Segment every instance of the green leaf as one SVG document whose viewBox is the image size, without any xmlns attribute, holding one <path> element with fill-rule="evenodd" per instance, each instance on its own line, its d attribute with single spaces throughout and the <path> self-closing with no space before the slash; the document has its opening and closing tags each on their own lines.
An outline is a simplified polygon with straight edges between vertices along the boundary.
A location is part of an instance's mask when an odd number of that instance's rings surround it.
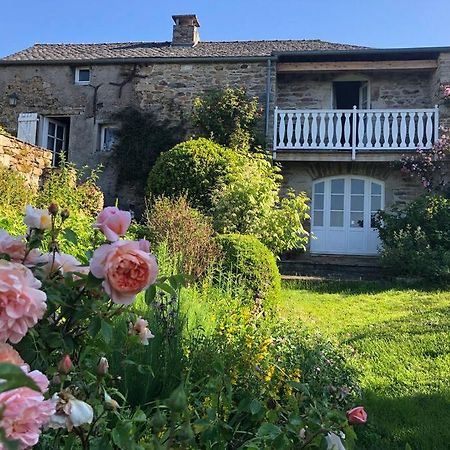
<svg viewBox="0 0 450 450">
<path fill-rule="evenodd" d="M 5 380 L 0 385 L 0 393 L 21 387 L 27 387 L 39 392 L 41 391 L 34 381 L 23 372 L 19 367 L 12 364 L 6 363 L 0 363 L 0 379 Z"/>
<path fill-rule="evenodd" d="M 68 241 L 74 244 L 75 245 L 77 245 L 78 241 L 78 239 L 77 235 L 73 230 L 69 229 L 65 229 L 62 234 L 63 234 L 63 237 Z"/>
<path fill-rule="evenodd" d="M 157 287 L 166 292 L 172 295 L 176 295 L 177 294 L 174 288 L 167 283 L 163 282 L 157 282 L 156 285 Z"/>
<path fill-rule="evenodd" d="M 156 286 L 154 285 L 152 285 L 146 290 L 145 295 L 145 300 L 148 305 L 152 305 L 150 304 L 154 301 L 156 294 Z"/>
<path fill-rule="evenodd" d="M 122 450 L 134 450 L 136 445 L 133 438 L 134 436 L 132 423 L 128 422 L 120 422 L 112 431 L 112 436 L 114 444 L 118 446 Z"/>
<path fill-rule="evenodd" d="M 113 333 L 113 329 L 111 325 L 107 322 L 103 320 L 101 322 L 101 333 L 104 340 L 107 344 L 111 342 Z"/>
<path fill-rule="evenodd" d="M 253 400 L 252 400 L 249 406 L 249 409 L 252 415 L 256 415 L 257 414 L 261 411 L 262 407 L 262 403 L 255 399 Z"/>
<path fill-rule="evenodd" d="M 280 428 L 277 426 L 273 424 L 269 423 L 263 423 L 260 427 L 257 433 L 258 436 L 267 438 L 271 439 L 275 439 L 281 432 Z"/>
<path fill-rule="evenodd" d="M 97 335 L 101 328 L 101 321 L 100 317 L 96 316 L 90 322 L 88 326 L 88 331 L 91 336 L 94 337 Z"/>
</svg>

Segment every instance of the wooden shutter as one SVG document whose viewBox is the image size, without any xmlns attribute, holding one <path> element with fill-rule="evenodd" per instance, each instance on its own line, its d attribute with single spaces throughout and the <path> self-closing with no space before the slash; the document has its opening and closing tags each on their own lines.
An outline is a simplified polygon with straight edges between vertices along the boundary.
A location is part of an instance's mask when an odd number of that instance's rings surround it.
<svg viewBox="0 0 450 450">
<path fill-rule="evenodd" d="M 31 144 L 36 144 L 37 131 L 38 117 L 38 113 L 20 113 L 18 120 L 18 126 L 17 137 L 18 139 Z"/>
</svg>

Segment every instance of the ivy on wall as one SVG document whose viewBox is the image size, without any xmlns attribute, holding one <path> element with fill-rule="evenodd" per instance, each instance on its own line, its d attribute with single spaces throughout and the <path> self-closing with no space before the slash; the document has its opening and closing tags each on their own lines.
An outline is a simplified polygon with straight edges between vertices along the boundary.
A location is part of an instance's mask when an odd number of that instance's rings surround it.
<svg viewBox="0 0 450 450">
<path fill-rule="evenodd" d="M 149 172 L 155 161 L 161 152 L 169 149 L 184 139 L 186 134 L 185 128 L 183 124 L 179 124 L 175 125 L 166 121 L 158 120 L 155 114 L 151 112 L 143 112 L 134 108 L 128 107 L 116 114 L 114 120 L 119 123 L 118 140 L 113 149 L 113 159 L 118 171 L 118 184 L 120 185 L 128 181 L 136 182 L 146 180 Z"/>
</svg>

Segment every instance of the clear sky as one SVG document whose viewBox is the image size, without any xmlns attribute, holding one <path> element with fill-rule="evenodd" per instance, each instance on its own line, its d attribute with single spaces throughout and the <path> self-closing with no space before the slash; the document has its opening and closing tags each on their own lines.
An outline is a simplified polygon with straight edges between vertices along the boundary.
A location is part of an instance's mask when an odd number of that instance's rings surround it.
<svg viewBox="0 0 450 450">
<path fill-rule="evenodd" d="M 201 39 L 206 41 L 229 40 L 294 39 L 315 39 L 377 47 L 450 46 L 450 0 L 192 0 L 1 0 L 0 56 L 4 56 L 38 43 L 157 41 L 171 40 L 172 23 L 171 14 L 197 13 L 201 25 L 200 32 Z"/>
</svg>

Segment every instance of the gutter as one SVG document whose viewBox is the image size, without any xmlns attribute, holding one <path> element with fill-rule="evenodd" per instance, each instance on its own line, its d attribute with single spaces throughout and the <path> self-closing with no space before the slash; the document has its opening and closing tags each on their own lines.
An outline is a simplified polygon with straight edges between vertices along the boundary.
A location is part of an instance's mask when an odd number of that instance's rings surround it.
<svg viewBox="0 0 450 450">
<path fill-rule="evenodd" d="M 210 57 L 147 57 L 125 58 L 109 58 L 87 59 L 44 60 L 5 60 L 0 59 L 0 65 L 5 66 L 28 65 L 28 66 L 39 65 L 98 65 L 121 64 L 151 64 L 155 63 L 160 64 L 166 63 L 170 64 L 179 63 L 207 63 L 222 62 L 226 63 L 231 62 L 265 62 L 269 60 L 276 61 L 278 57 L 272 56 L 243 56 L 229 57 L 214 56 Z"/>
</svg>

